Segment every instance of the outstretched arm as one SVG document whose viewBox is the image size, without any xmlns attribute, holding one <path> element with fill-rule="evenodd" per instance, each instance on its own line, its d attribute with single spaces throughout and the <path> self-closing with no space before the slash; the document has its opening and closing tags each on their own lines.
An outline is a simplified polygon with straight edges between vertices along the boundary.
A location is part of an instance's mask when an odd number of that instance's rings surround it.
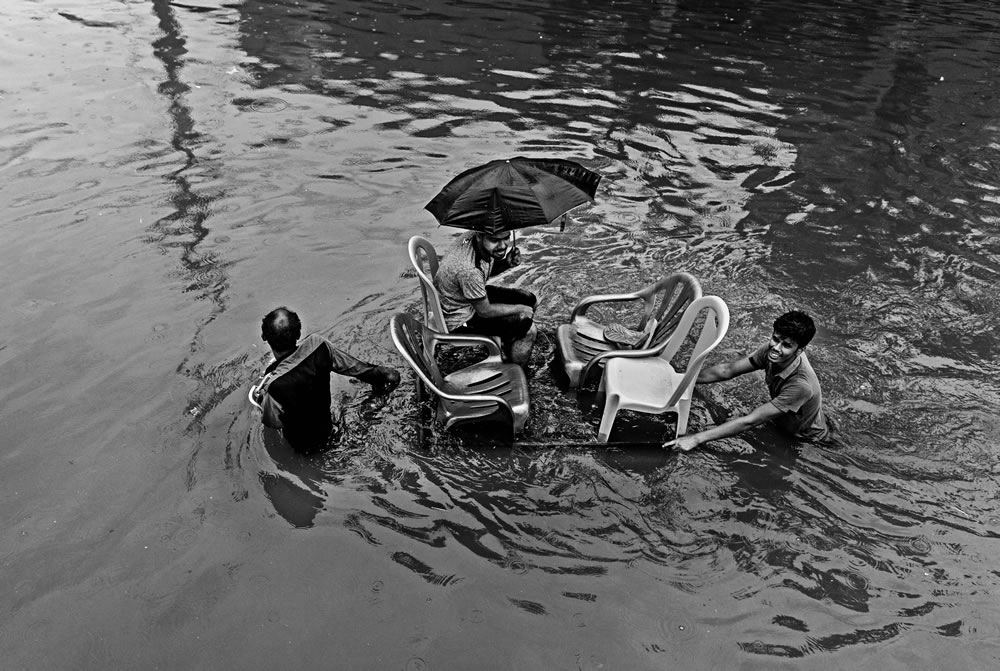
<svg viewBox="0 0 1000 671">
<path fill-rule="evenodd" d="M 666 442 L 663 447 L 675 447 L 682 451 L 689 451 L 702 444 L 711 440 L 732 436 L 784 414 L 769 401 L 746 415 L 731 419 L 722 424 L 695 434 L 681 436 L 675 440 Z"/>
<path fill-rule="evenodd" d="M 748 356 L 741 359 L 704 368 L 699 372 L 697 384 L 705 384 L 728 380 L 738 376 L 751 372 L 755 369 Z"/>
<path fill-rule="evenodd" d="M 400 383 L 400 373 L 393 368 L 363 361 L 337 348 L 331 342 L 325 341 L 331 360 L 331 370 L 336 373 L 357 378 L 361 381 L 372 385 L 375 390 L 381 392 L 390 392 Z"/>
</svg>

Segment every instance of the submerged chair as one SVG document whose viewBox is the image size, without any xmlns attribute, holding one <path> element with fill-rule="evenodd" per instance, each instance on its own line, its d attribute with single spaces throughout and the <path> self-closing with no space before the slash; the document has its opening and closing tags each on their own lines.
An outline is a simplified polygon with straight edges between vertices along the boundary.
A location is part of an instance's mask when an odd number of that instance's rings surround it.
<svg viewBox="0 0 1000 671">
<path fill-rule="evenodd" d="M 646 358 L 657 355 L 662 351 L 688 305 L 701 296 L 701 288 L 697 278 L 687 273 L 679 272 L 670 275 L 634 293 L 590 296 L 580 301 L 571 313 L 569 323 L 557 327 L 557 347 L 571 388 L 582 388 L 593 370 L 612 357 Z M 642 301 L 643 313 L 637 324 L 632 327 L 644 336 L 635 348 L 629 349 L 606 338 L 605 331 L 609 326 L 587 317 L 587 312 L 593 306 L 603 303 L 618 303 Z"/>
<path fill-rule="evenodd" d="M 607 360 L 598 394 L 605 396 L 605 405 L 597 442 L 606 443 L 618 412 L 624 409 L 653 414 L 676 412 L 676 433 L 678 437 L 686 433 L 693 389 L 706 357 L 723 339 L 729 327 L 729 311 L 723 300 L 716 296 L 704 296 L 691 303 L 684 312 L 679 324 L 658 355 L 641 358 L 628 358 L 614 357 Z M 670 363 L 690 335 L 694 335 L 696 320 L 703 315 L 700 332 L 681 372 L 676 371 Z"/>
<path fill-rule="evenodd" d="M 529 396 L 526 376 L 520 366 L 501 362 L 500 349 L 492 339 L 483 336 L 442 334 L 432 331 L 408 314 L 394 314 L 390 321 L 391 337 L 396 347 L 421 382 L 438 398 L 437 415 L 447 430 L 459 423 L 499 420 L 510 425 L 512 441 L 523 429 L 529 414 Z M 488 352 L 487 359 L 443 376 L 433 355 L 437 344 L 486 347 Z"/>
</svg>

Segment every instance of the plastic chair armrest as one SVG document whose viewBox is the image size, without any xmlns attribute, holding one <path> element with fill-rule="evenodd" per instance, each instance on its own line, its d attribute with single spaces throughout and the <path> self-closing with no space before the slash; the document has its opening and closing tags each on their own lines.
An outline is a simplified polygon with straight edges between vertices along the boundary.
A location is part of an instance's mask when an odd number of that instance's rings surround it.
<svg viewBox="0 0 1000 671">
<path fill-rule="evenodd" d="M 597 303 L 610 302 L 621 302 L 637 300 L 642 300 L 643 296 L 637 293 L 630 293 L 626 294 L 612 294 L 588 296 L 581 300 L 573 309 L 570 316 L 570 323 L 578 317 L 584 315 L 590 307 Z"/>
<path fill-rule="evenodd" d="M 435 345 L 445 343 L 456 346 L 485 346 L 491 356 L 500 356 L 501 352 L 499 347 L 494 340 L 486 336 L 471 334 L 444 334 L 435 332 L 432 336 Z"/>
</svg>

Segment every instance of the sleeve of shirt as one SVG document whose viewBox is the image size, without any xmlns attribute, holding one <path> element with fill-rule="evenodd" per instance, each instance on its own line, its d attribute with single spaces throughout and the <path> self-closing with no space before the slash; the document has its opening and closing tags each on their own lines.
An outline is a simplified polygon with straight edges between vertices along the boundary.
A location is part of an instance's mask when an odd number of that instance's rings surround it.
<svg viewBox="0 0 1000 671">
<path fill-rule="evenodd" d="M 458 273 L 456 279 L 460 290 L 463 296 L 470 301 L 476 301 L 487 297 L 485 277 L 484 279 L 482 272 L 474 268 L 467 268 Z"/>
<path fill-rule="evenodd" d="M 751 365 L 755 370 L 763 370 L 765 367 L 767 356 L 768 346 L 764 345 L 759 348 L 750 355 L 749 358 Z"/>
<path fill-rule="evenodd" d="M 384 371 L 381 367 L 358 359 L 347 353 L 340 350 L 329 341 L 325 340 L 323 345 L 327 348 L 331 361 L 331 372 L 356 378 L 363 382 L 371 384 L 383 384 L 386 380 Z"/>
<path fill-rule="evenodd" d="M 776 397 L 771 400 L 773 405 L 783 412 L 798 412 L 803 406 L 812 396 L 812 392 L 808 385 L 804 384 L 798 379 L 793 376 L 784 386 Z"/>
</svg>

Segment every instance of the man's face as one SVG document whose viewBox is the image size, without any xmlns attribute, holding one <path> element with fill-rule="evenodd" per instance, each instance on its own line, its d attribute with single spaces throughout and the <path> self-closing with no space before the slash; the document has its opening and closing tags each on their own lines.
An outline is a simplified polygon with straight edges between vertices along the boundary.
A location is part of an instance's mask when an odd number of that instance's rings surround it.
<svg viewBox="0 0 1000 671">
<path fill-rule="evenodd" d="M 505 257 L 510 249 L 511 235 L 510 231 L 506 231 L 493 234 L 483 234 L 480 238 L 482 250 L 485 256 L 490 256 L 496 259 L 501 259 Z"/>
<path fill-rule="evenodd" d="M 783 368 L 793 361 L 796 356 L 800 353 L 802 349 L 795 341 L 776 332 L 774 332 L 771 337 L 769 344 L 768 355 L 768 361 L 779 370 Z"/>
</svg>

